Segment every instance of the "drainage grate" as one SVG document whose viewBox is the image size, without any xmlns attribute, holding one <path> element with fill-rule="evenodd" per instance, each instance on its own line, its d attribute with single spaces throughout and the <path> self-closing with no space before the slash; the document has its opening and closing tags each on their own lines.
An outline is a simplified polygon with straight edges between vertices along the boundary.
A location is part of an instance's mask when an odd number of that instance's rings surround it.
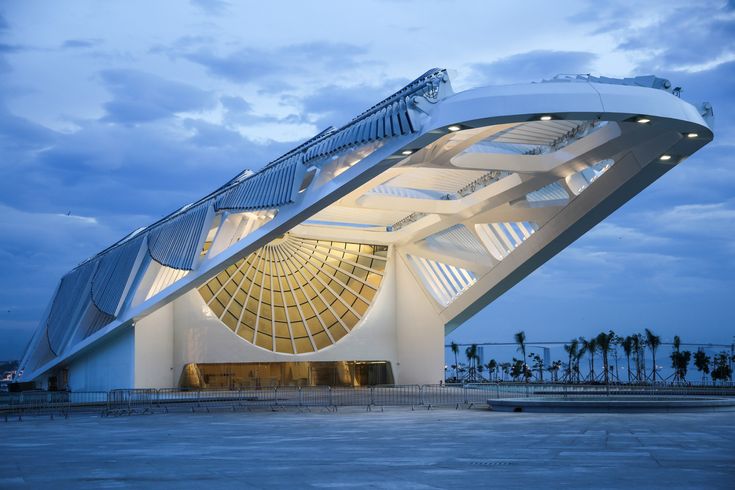
<svg viewBox="0 0 735 490">
<path fill-rule="evenodd" d="M 470 461 L 469 463 L 470 465 L 487 466 L 508 466 L 514 463 L 507 461 L 493 461 L 483 460 L 479 460 L 477 461 Z"/>
</svg>

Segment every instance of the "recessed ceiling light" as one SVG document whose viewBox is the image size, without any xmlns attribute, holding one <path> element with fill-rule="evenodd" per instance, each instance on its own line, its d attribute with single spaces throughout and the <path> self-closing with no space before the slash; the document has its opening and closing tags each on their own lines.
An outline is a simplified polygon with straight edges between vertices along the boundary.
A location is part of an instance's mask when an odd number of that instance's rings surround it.
<svg viewBox="0 0 735 490">
<path fill-rule="evenodd" d="M 461 130 L 461 127 L 456 125 L 452 125 L 454 126 L 449 126 L 447 129 L 452 132 L 455 132 Z"/>
<path fill-rule="evenodd" d="M 640 117 L 635 120 L 639 123 L 644 124 L 650 123 L 652 119 L 644 117 Z"/>
<path fill-rule="evenodd" d="M 410 155 L 414 152 L 411 150 L 405 150 L 400 153 L 403 155 Z"/>
<path fill-rule="evenodd" d="M 698 133 L 697 133 L 691 132 L 693 133 L 688 133 L 687 136 L 689 138 L 697 138 L 699 136 Z"/>
<path fill-rule="evenodd" d="M 662 161 L 667 161 L 672 159 L 671 155 L 665 154 L 663 155 L 661 155 L 659 159 Z"/>
<path fill-rule="evenodd" d="M 552 116 L 548 115 L 544 115 L 539 118 L 542 121 L 550 121 L 552 118 Z"/>
</svg>

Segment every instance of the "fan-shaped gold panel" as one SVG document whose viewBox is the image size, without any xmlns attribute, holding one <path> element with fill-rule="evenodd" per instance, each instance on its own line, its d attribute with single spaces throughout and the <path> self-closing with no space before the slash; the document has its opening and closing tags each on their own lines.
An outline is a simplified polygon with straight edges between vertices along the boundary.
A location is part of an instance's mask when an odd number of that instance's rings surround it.
<svg viewBox="0 0 735 490">
<path fill-rule="evenodd" d="M 375 296 L 383 278 L 387 257 L 387 248 L 373 245 L 304 239 L 287 235 L 265 246 L 223 271 L 198 290 L 213 313 L 242 338 L 264 349 L 282 353 L 307 353 L 317 351 L 333 344 L 349 333 L 365 314 Z"/>
</svg>

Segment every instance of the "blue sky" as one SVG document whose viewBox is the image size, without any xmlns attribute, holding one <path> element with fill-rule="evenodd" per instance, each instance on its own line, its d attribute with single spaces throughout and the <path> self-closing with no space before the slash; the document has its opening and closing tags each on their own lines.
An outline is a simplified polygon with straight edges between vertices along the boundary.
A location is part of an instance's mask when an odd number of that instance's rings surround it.
<svg viewBox="0 0 735 490">
<path fill-rule="evenodd" d="M 511 3 L 430 1 L 294 2 L 156 1 L 99 2 L 70 0 L 62 3 L 31 1 L 3 2 L 0 6 L 0 237 L 0 359 L 19 357 L 62 274 L 103 247 L 213 189 L 246 167 L 254 169 L 327 126 L 342 123 L 432 66 L 448 67 L 456 90 L 483 84 L 528 82 L 564 73 L 588 73 L 617 77 L 651 73 L 671 79 L 691 102 L 712 101 L 716 117 L 716 140 L 659 181 L 452 334 L 449 341 L 510 341 L 514 332 L 523 328 L 530 340 L 565 340 L 611 328 L 624 334 L 651 328 L 668 341 L 677 333 L 686 341 L 731 342 L 735 331 L 731 309 L 735 291 L 735 121 L 735 2 L 517 2 Z"/>
</svg>

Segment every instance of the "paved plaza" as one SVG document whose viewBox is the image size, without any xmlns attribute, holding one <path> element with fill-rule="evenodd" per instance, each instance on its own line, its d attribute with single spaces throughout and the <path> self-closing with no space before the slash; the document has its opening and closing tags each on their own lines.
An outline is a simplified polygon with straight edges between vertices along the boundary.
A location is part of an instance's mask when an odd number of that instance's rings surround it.
<svg viewBox="0 0 735 490">
<path fill-rule="evenodd" d="M 369 412 L 362 409 L 341 409 L 337 412 L 312 411 L 164 414 L 104 418 L 92 415 L 73 415 L 67 420 L 34 418 L 0 423 L 0 489 L 81 488 L 376 488 L 380 489 L 493 488 L 731 488 L 735 477 L 735 412 L 660 414 L 554 414 L 498 413 L 482 410 L 415 410 L 398 408 Z"/>
</svg>

